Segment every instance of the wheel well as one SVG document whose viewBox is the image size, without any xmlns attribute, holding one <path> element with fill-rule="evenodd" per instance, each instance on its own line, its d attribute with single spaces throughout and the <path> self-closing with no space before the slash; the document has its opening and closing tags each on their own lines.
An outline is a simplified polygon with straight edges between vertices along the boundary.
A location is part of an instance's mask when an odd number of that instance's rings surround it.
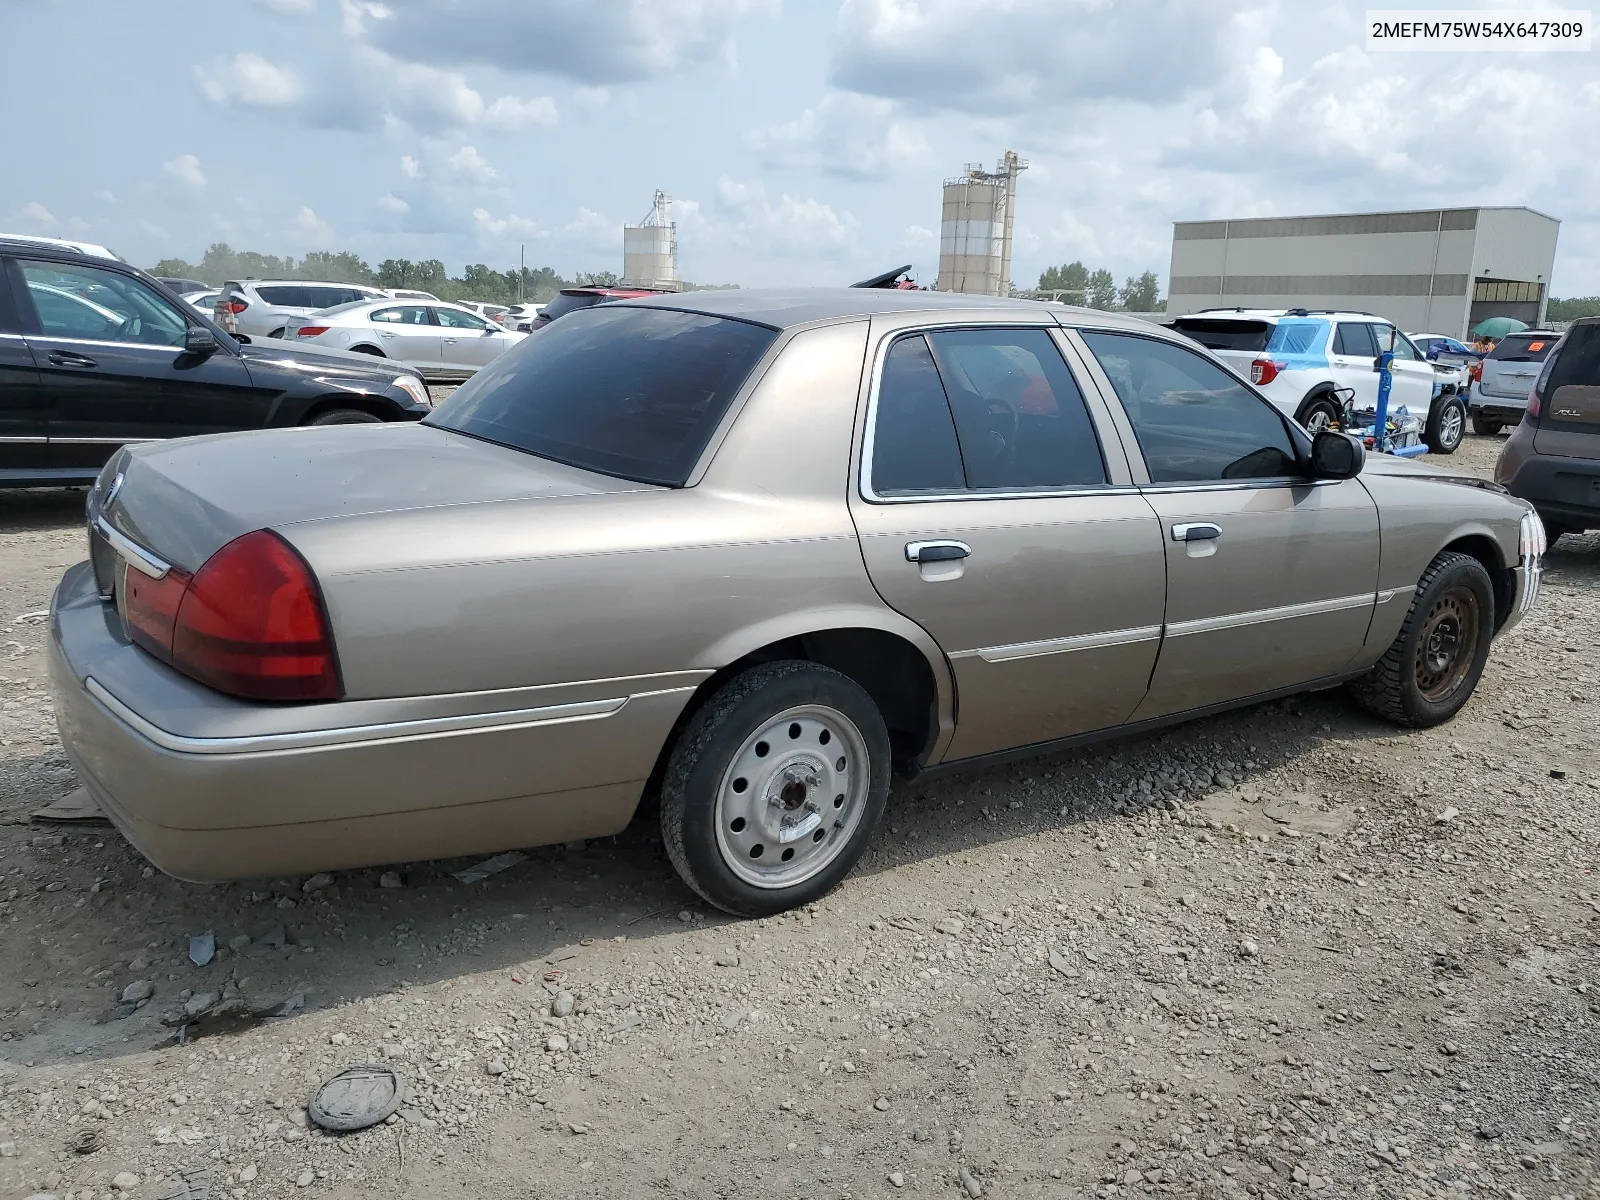
<svg viewBox="0 0 1600 1200">
<path fill-rule="evenodd" d="M 1466 554 L 1478 560 L 1489 576 L 1493 587 L 1495 604 L 1495 626 L 1497 631 L 1509 615 L 1514 596 L 1514 579 L 1511 572 L 1504 564 L 1499 546 L 1493 539 L 1485 535 L 1477 534 L 1460 538 L 1443 548 L 1445 552 L 1454 551 Z"/>
<path fill-rule="evenodd" d="M 361 353 L 379 357 L 386 357 L 382 349 L 374 345 L 368 344 L 363 344 L 350 347 L 351 352 Z"/>
<path fill-rule="evenodd" d="M 888 729 L 893 757 L 897 763 L 915 763 L 930 749 L 937 730 L 937 687 L 933 672 L 923 654 L 910 642 L 894 634 L 875 629 L 851 628 L 823 630 L 785 639 L 763 646 L 720 668 L 700 684 L 675 723 L 661 751 L 645 793 L 655 795 L 667 759 L 682 729 L 699 709 L 729 679 L 754 666 L 771 661 L 800 660 L 833 668 L 861 685 L 877 706 Z"/>
<path fill-rule="evenodd" d="M 1310 406 L 1315 402 L 1322 399 L 1328 399 L 1337 409 L 1338 405 L 1337 395 L 1332 385 L 1324 383 L 1314 386 L 1302 400 L 1296 411 L 1296 421 L 1302 420 Z"/>
<path fill-rule="evenodd" d="M 384 421 L 395 420 L 395 412 L 393 406 L 371 397 L 356 395 L 336 395 L 324 397 L 315 402 L 301 417 L 300 424 L 308 424 L 325 413 L 338 409 L 351 409 L 368 412 Z"/>
</svg>

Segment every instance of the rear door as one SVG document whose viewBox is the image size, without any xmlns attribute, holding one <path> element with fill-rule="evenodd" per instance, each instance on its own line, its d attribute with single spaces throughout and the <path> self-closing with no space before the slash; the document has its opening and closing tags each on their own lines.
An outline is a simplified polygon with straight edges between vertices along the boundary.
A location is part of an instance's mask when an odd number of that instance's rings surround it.
<svg viewBox="0 0 1600 1200">
<path fill-rule="evenodd" d="M 60 468 L 98 469 L 119 446 L 135 442 L 264 426 L 276 393 L 255 387 L 243 362 L 224 347 L 208 355 L 189 354 L 183 347 L 190 321 L 181 304 L 133 277 L 89 265 L 17 259 L 26 309 L 21 316 L 33 357 L 53 401 L 48 432 L 50 465 Z"/>
<path fill-rule="evenodd" d="M 12 272 L 4 260 L 0 260 L 0 472 L 39 469 L 45 467 L 49 400 L 29 347 L 10 283 Z"/>
<path fill-rule="evenodd" d="M 434 323 L 431 309 L 424 305 L 397 305 L 375 310 L 368 316 L 377 340 L 385 356 L 429 372 L 437 372 L 445 368 L 440 327 Z"/>
<path fill-rule="evenodd" d="M 1370 324 L 1362 321 L 1341 321 L 1336 324 L 1330 346 L 1329 363 L 1336 387 L 1354 392 L 1354 406 L 1357 411 L 1372 411 L 1376 408 L 1378 377 L 1376 370 L 1377 343 Z"/>
<path fill-rule="evenodd" d="M 958 693 L 956 730 L 946 757 L 965 758 L 1117 725 L 1128 718 L 1145 694 L 1160 635 L 1164 598 L 1161 534 L 1152 511 L 1133 486 L 1121 445 L 1097 396 L 1078 386 L 1059 330 L 1034 327 L 920 328 L 914 318 L 873 319 L 873 373 L 859 486 L 850 501 L 868 571 L 884 601 L 928 630 L 950 658 Z"/>
<path fill-rule="evenodd" d="M 1311 481 L 1301 471 L 1299 445 L 1280 412 L 1203 356 L 1173 341 L 1124 332 L 1086 329 L 1079 334 L 1130 424 L 1139 455 L 1133 466 L 1148 478 L 1143 494 L 1159 516 L 1166 561 L 1166 629 L 1149 690 L 1133 719 L 1154 718 L 1231 702 L 1340 674 L 1362 648 L 1375 604 L 1379 543 L 1376 505 L 1358 480 Z"/>
</svg>

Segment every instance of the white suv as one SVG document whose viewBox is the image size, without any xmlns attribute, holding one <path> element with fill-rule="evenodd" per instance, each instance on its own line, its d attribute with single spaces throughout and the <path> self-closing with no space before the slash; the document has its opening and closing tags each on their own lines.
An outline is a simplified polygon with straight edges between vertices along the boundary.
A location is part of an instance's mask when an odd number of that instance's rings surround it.
<svg viewBox="0 0 1600 1200">
<path fill-rule="evenodd" d="M 1278 408 L 1314 434 L 1341 419 L 1343 394 L 1353 393 L 1353 408 L 1358 415 L 1375 411 L 1379 378 L 1376 368 L 1377 355 L 1392 346 L 1395 356 L 1390 399 L 1391 411 L 1403 405 L 1414 416 L 1425 417 L 1424 440 L 1434 453 L 1451 454 L 1459 445 L 1466 428 L 1466 409 L 1452 370 L 1437 370 L 1391 322 L 1367 313 L 1299 309 L 1279 310 L 1212 309 L 1169 320 L 1166 325 L 1207 347 L 1255 386 Z"/>
<path fill-rule="evenodd" d="M 215 307 L 216 319 L 230 332 L 256 337 L 282 338 L 290 317 L 301 317 L 335 306 L 358 301 L 387 299 L 387 292 L 363 285 L 294 280 L 245 280 L 225 282 Z"/>
</svg>

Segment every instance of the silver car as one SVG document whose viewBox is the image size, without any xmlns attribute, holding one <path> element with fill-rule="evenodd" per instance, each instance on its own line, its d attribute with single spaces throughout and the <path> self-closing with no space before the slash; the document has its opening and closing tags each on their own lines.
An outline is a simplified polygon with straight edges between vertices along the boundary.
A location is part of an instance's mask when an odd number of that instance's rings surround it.
<svg viewBox="0 0 1600 1200">
<path fill-rule="evenodd" d="M 527 335 L 510 331 L 460 305 L 443 303 L 423 304 L 390 300 L 360 301 L 287 320 L 284 337 L 297 343 L 329 347 L 394 359 L 413 366 L 428 379 L 443 380 L 467 378 L 522 341 Z"/>
<path fill-rule="evenodd" d="M 1560 334 L 1550 331 L 1532 330 L 1505 335 L 1481 361 L 1479 374 L 1470 385 L 1469 405 L 1474 433 L 1494 436 L 1505 426 L 1519 423 L 1526 413 L 1529 397 L 1550 351 L 1560 339 Z"/>
<path fill-rule="evenodd" d="M 290 318 L 361 300 L 377 300 L 387 298 L 383 290 L 362 285 L 290 280 L 245 280 L 225 282 L 215 308 L 219 320 L 229 332 L 254 337 L 282 338 Z"/>
<path fill-rule="evenodd" d="M 691 888 L 727 911 L 759 915 L 816 899 L 850 871 L 882 818 L 893 772 L 906 779 L 1155 729 L 1197 715 L 1342 683 L 1379 718 L 1416 728 L 1447 722 L 1470 700 L 1496 638 L 1528 614 L 1538 590 L 1545 535 L 1533 508 L 1484 481 L 1365 450 L 1346 433 L 1306 433 L 1192 341 L 1124 315 L 946 293 L 830 290 L 707 292 L 617 302 L 570 312 L 480 373 L 420 424 L 257 432 L 122 449 L 89 495 L 90 560 L 68 570 L 51 603 L 51 672 L 62 741 L 80 779 L 131 841 L 165 871 L 194 880 L 269 876 L 492 851 L 618 833 L 653 792 L 668 856 Z"/>
</svg>

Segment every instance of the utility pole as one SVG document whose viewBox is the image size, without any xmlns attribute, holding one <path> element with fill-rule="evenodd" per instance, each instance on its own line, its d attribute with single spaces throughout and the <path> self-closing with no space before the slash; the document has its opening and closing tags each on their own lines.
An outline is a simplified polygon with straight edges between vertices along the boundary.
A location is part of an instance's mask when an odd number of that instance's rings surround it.
<svg viewBox="0 0 1600 1200">
<path fill-rule="evenodd" d="M 520 304 L 523 300 L 523 289 L 526 270 L 525 257 L 525 244 L 520 245 L 520 252 L 519 271 L 517 285 L 517 302 Z"/>
</svg>

